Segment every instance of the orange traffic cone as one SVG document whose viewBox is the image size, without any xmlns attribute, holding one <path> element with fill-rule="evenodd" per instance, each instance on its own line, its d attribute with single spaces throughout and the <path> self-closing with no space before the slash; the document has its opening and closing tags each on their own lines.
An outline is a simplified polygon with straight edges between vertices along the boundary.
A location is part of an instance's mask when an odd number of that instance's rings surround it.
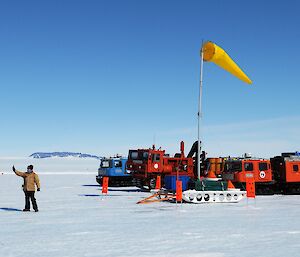
<svg viewBox="0 0 300 257">
<path fill-rule="evenodd" d="M 234 190 L 235 188 L 235 187 L 231 181 L 229 179 L 227 185 L 227 190 Z"/>
<path fill-rule="evenodd" d="M 214 172 L 213 171 L 209 171 L 208 174 L 207 178 L 217 178 Z"/>
</svg>

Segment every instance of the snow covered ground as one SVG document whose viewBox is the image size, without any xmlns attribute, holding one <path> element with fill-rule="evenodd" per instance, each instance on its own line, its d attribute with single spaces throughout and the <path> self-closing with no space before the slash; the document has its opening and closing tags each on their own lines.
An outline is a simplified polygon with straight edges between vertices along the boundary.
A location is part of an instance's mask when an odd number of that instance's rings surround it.
<svg viewBox="0 0 300 257">
<path fill-rule="evenodd" d="M 149 195 L 134 188 L 110 188 L 108 196 L 102 196 L 100 188 L 95 181 L 96 172 L 99 164 L 97 160 L 73 159 L 44 159 L 40 160 L 26 159 L 8 159 L 0 159 L 0 256 L 23 256 L 49 257 L 72 256 L 78 257 L 87 256 L 149 256 L 153 257 L 164 256 L 176 257 L 190 256 L 195 257 L 246 256 L 300 256 L 300 196 L 270 196 L 258 197 L 254 200 L 245 200 L 237 204 L 208 204 L 200 205 L 161 203 L 156 203 L 148 205 L 136 205 L 137 201 Z M 36 193 L 40 213 L 24 213 L 20 211 L 24 206 L 24 197 L 21 189 L 22 179 L 14 175 L 11 171 L 12 164 L 23 170 L 31 163 L 35 166 L 41 180 L 41 192 Z"/>
</svg>

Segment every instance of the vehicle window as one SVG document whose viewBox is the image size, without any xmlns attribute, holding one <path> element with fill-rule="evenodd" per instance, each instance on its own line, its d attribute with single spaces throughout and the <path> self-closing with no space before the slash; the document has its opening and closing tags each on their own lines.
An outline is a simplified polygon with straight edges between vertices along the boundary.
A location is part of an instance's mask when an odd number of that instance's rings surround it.
<svg viewBox="0 0 300 257">
<path fill-rule="evenodd" d="M 245 171 L 253 171 L 253 163 L 246 162 L 245 161 L 244 166 Z"/>
<path fill-rule="evenodd" d="M 110 161 L 108 160 L 103 160 L 101 163 L 101 167 L 104 168 L 109 168 L 110 166 Z"/>
<path fill-rule="evenodd" d="M 117 167 L 122 167 L 122 162 L 120 160 L 116 160 L 115 162 L 114 160 L 114 166 Z"/>
<path fill-rule="evenodd" d="M 152 157 L 152 161 L 155 162 L 159 162 L 160 158 L 160 155 L 158 154 L 153 154 Z"/>
<path fill-rule="evenodd" d="M 241 162 L 239 161 L 232 161 L 234 162 L 230 162 L 226 163 L 224 170 L 224 172 L 234 172 L 241 171 L 242 167 Z"/>
<path fill-rule="evenodd" d="M 268 166 L 266 162 L 261 162 L 263 163 L 259 163 L 259 169 L 260 171 L 264 171 L 268 170 Z"/>
<path fill-rule="evenodd" d="M 138 159 L 138 152 L 136 151 L 130 151 L 129 155 L 129 159 L 135 160 Z"/>
<path fill-rule="evenodd" d="M 148 152 L 143 152 L 143 158 L 144 160 L 148 160 L 148 156 L 149 156 Z"/>
<path fill-rule="evenodd" d="M 297 165 L 293 165 L 293 170 L 294 172 L 298 172 L 299 170 L 299 166 Z"/>
</svg>

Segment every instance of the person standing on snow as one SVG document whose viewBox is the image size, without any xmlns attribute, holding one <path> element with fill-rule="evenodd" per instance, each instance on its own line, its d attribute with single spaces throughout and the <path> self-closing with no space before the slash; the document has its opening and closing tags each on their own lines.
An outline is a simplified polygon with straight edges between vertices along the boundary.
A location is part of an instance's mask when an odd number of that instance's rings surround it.
<svg viewBox="0 0 300 257">
<path fill-rule="evenodd" d="M 25 211 L 30 211 L 30 198 L 32 203 L 34 211 L 38 213 L 38 208 L 35 197 L 34 198 L 35 190 L 35 184 L 37 188 L 37 191 L 40 191 L 40 183 L 38 175 L 33 171 L 33 165 L 29 165 L 27 168 L 27 172 L 21 172 L 16 170 L 14 166 L 12 168 L 14 172 L 16 175 L 24 178 L 23 190 L 25 194 L 25 209 L 22 210 Z"/>
</svg>

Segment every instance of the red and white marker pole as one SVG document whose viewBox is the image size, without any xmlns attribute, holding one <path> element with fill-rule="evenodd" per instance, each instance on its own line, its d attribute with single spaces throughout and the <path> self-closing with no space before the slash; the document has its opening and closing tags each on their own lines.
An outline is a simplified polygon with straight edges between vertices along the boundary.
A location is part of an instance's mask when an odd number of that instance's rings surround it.
<svg viewBox="0 0 300 257">
<path fill-rule="evenodd" d="M 103 177 L 102 184 L 102 194 L 107 194 L 108 192 L 108 187 L 109 177 Z"/>
</svg>

